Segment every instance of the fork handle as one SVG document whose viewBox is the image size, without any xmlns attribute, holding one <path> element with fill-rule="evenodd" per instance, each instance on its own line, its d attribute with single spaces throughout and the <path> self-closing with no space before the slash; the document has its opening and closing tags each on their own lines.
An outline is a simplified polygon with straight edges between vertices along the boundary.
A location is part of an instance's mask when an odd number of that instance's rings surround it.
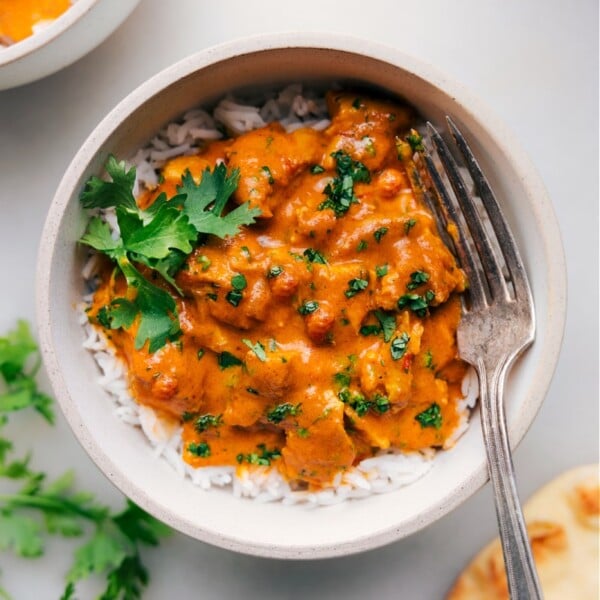
<svg viewBox="0 0 600 600">
<path fill-rule="evenodd" d="M 502 363 L 489 370 L 485 367 L 482 358 L 477 366 L 480 383 L 481 420 L 488 461 L 488 468 L 493 490 L 497 517 L 511 600 L 534 600 L 543 598 L 517 492 L 514 470 L 506 427 L 503 397 L 505 378 L 513 357 L 509 357 Z"/>
</svg>

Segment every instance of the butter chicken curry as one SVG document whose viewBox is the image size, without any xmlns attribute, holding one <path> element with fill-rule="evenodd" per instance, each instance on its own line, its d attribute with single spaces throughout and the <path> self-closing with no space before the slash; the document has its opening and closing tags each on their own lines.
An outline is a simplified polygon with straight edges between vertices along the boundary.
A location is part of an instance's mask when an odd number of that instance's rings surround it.
<svg viewBox="0 0 600 600">
<path fill-rule="evenodd" d="M 160 185 L 137 199 L 141 214 L 171 197 L 174 207 L 182 196 L 182 182 L 208 188 L 210 174 L 236 173 L 236 186 L 224 214 L 238 204 L 261 210 L 256 222 L 220 239 L 214 235 L 200 236 L 168 283 L 134 254 L 129 255 L 139 272 L 172 297 L 179 325 L 156 347 L 140 346 L 140 317 L 131 318 L 127 326 L 106 311 L 121 307 L 132 279 L 107 264 L 89 312 L 92 321 L 105 328 L 117 352 L 128 367 L 130 389 L 135 399 L 167 418 L 183 423 L 184 459 L 193 466 L 252 464 L 275 466 L 291 483 L 316 489 L 330 482 L 336 474 L 383 449 L 410 451 L 442 446 L 458 424 L 457 404 L 466 367 L 457 357 L 456 331 L 460 316 L 460 294 L 467 280 L 438 235 L 434 220 L 421 199 L 413 157 L 422 140 L 411 127 L 416 116 L 405 106 L 346 93 L 329 92 L 327 99 L 332 124 L 322 132 L 304 127 L 288 134 L 277 122 L 228 140 L 208 143 L 199 154 L 172 159 L 163 167 Z"/>
</svg>

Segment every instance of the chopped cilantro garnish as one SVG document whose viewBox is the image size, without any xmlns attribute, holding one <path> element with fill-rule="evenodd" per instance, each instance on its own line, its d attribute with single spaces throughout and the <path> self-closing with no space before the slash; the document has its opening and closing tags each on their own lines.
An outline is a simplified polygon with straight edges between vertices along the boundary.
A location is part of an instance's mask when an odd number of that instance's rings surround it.
<svg viewBox="0 0 600 600">
<path fill-rule="evenodd" d="M 430 277 L 428 273 L 424 271 L 416 271 L 410 274 L 410 281 L 407 285 L 406 288 L 411 291 L 415 289 L 421 285 L 429 281 Z"/>
<path fill-rule="evenodd" d="M 247 286 L 247 280 L 243 274 L 235 274 L 231 279 L 231 284 L 234 290 L 240 291 L 244 290 Z"/>
<path fill-rule="evenodd" d="M 422 137 L 416 130 L 412 129 L 410 134 L 406 136 L 406 140 L 410 146 L 413 152 L 424 152 L 423 139 Z"/>
<path fill-rule="evenodd" d="M 346 369 L 345 371 L 339 372 L 334 374 L 334 380 L 336 384 L 342 387 L 349 387 L 351 380 L 351 375 Z"/>
<path fill-rule="evenodd" d="M 236 307 L 238 306 L 243 298 L 243 294 L 242 292 L 247 286 L 247 280 L 243 274 L 235 274 L 231 279 L 231 283 L 233 290 L 229 291 L 226 295 L 226 300 L 231 304 Z"/>
<path fill-rule="evenodd" d="M 381 327 L 379 325 L 373 324 L 366 324 L 368 325 L 364 325 L 359 329 L 359 333 L 364 336 L 377 335 L 382 332 L 381 331 Z"/>
<path fill-rule="evenodd" d="M 364 148 L 366 153 L 371 157 L 375 157 L 376 155 L 376 150 L 373 139 L 368 136 L 364 136 L 362 140 L 366 143 L 365 144 Z"/>
<path fill-rule="evenodd" d="M 236 290 L 232 290 L 227 293 L 225 299 L 226 297 L 227 303 L 228 302 L 235 307 L 239 305 L 243 298 L 243 296 L 242 292 Z"/>
<path fill-rule="evenodd" d="M 368 282 L 366 279 L 358 278 L 354 278 L 348 282 L 348 289 L 344 293 L 347 298 L 352 298 L 357 294 L 365 290 L 368 286 Z"/>
<path fill-rule="evenodd" d="M 242 342 L 252 350 L 258 359 L 262 362 L 266 362 L 266 354 L 264 345 L 260 342 L 256 342 L 254 345 L 249 339 L 242 339 Z"/>
<path fill-rule="evenodd" d="M 273 177 L 269 167 L 267 166 L 262 166 L 261 169 L 266 175 L 268 179 L 268 183 L 272 185 L 274 182 L 275 181 Z"/>
<path fill-rule="evenodd" d="M 413 311 L 417 316 L 422 317 L 426 315 L 427 309 L 431 302 L 435 299 L 435 295 L 433 291 L 429 290 L 422 296 L 415 294 L 406 294 L 400 297 L 397 303 L 399 310 L 407 308 Z"/>
<path fill-rule="evenodd" d="M 187 450 L 195 456 L 205 458 L 210 457 L 211 453 L 210 445 L 205 442 L 195 443 L 193 442 L 188 445 Z"/>
<path fill-rule="evenodd" d="M 357 246 L 357 252 L 361 252 L 368 248 L 368 242 L 365 240 L 360 240 L 359 244 Z"/>
<path fill-rule="evenodd" d="M 442 425 L 442 417 L 439 405 L 437 403 L 433 403 L 429 408 L 416 415 L 415 418 L 420 424 L 424 428 L 428 427 L 432 427 L 436 429 L 440 429 Z"/>
<path fill-rule="evenodd" d="M 387 274 L 389 269 L 389 268 L 388 264 L 385 264 L 381 265 L 376 265 L 375 270 L 377 278 L 381 278 Z"/>
<path fill-rule="evenodd" d="M 245 454 L 241 453 L 237 455 L 236 459 L 239 464 L 246 462 L 250 464 L 264 466 L 269 466 L 272 460 L 279 458 L 281 455 L 281 451 L 276 448 L 268 450 L 265 444 L 260 444 L 256 447 L 261 453 L 256 453 Z"/>
<path fill-rule="evenodd" d="M 409 232 L 417 223 L 416 219 L 412 218 L 410 218 L 405 222 L 404 227 L 405 233 L 408 234 Z"/>
<path fill-rule="evenodd" d="M 211 265 L 211 262 L 206 255 L 200 255 L 196 258 L 196 262 L 201 265 L 202 272 L 203 271 L 207 271 Z"/>
<path fill-rule="evenodd" d="M 407 346 L 410 340 L 410 338 L 407 333 L 403 333 L 398 337 L 394 338 L 390 346 L 390 352 L 393 360 L 398 360 L 403 357 L 407 350 Z"/>
<path fill-rule="evenodd" d="M 282 274 L 284 270 L 282 266 L 272 266 L 267 273 L 267 278 L 270 279 L 277 277 Z"/>
<path fill-rule="evenodd" d="M 278 405 L 272 409 L 267 413 L 267 418 L 271 423 L 278 424 L 289 416 L 297 416 L 302 412 L 301 408 L 301 404 L 293 405 L 289 403 L 284 403 Z"/>
<path fill-rule="evenodd" d="M 328 198 L 318 206 L 318 210 L 332 209 L 338 218 L 344 215 L 353 203 L 358 203 L 358 199 L 354 192 L 354 183 L 359 182 L 370 182 L 370 174 L 366 166 L 362 163 L 358 161 L 354 161 L 346 152 L 339 150 L 330 155 L 336 160 L 336 167 L 337 175 L 325 188 L 324 193 Z"/>
<path fill-rule="evenodd" d="M 344 403 L 349 405 L 356 413 L 359 417 L 363 417 L 370 409 L 382 414 L 388 411 L 390 407 L 390 403 L 388 398 L 380 394 L 375 394 L 372 400 L 367 399 L 362 393 L 352 393 L 349 389 L 345 388 L 338 393 L 338 396 Z"/>
<path fill-rule="evenodd" d="M 311 167 L 310 172 L 313 174 L 320 174 L 324 172 L 326 170 L 320 165 L 316 164 Z"/>
<path fill-rule="evenodd" d="M 396 319 L 394 314 L 382 311 L 383 310 L 376 310 L 374 313 L 381 326 L 384 336 L 384 340 L 386 343 L 389 342 L 396 329 Z"/>
<path fill-rule="evenodd" d="M 212 427 L 215 428 L 219 427 L 222 423 L 222 415 L 205 414 L 196 418 L 194 422 L 194 428 L 200 433 L 201 433 Z"/>
<path fill-rule="evenodd" d="M 230 367 L 235 366 L 240 366 L 244 364 L 243 361 L 238 358 L 232 354 L 226 351 L 225 351 L 217 355 L 217 360 L 219 367 L 223 370 Z"/>
<path fill-rule="evenodd" d="M 197 357 L 199 361 L 205 354 L 205 350 L 203 349 L 199 349 L 197 352 Z"/>
<path fill-rule="evenodd" d="M 312 313 L 316 311 L 319 306 L 318 302 L 313 300 L 309 300 L 304 302 L 298 309 L 299 313 L 304 316 Z"/>
<path fill-rule="evenodd" d="M 142 264 L 153 272 L 153 277 L 160 277 L 180 294 L 174 277 L 196 246 L 202 234 L 211 234 L 222 238 L 236 234 L 241 226 L 253 223 L 261 211 L 244 204 L 223 215 L 223 211 L 239 180 L 239 171 L 235 170 L 228 174 L 225 164 L 203 171 L 201 182 L 197 185 L 188 170 L 184 175 L 177 189 L 178 194 L 170 199 L 163 192 L 146 211 L 138 207 L 133 194 L 136 173 L 134 168 L 127 170 L 125 164 L 110 156 L 105 167 L 112 181 L 105 181 L 95 176 L 89 179 L 81 196 L 83 208 L 94 209 L 114 208 L 121 236 L 114 240 L 109 224 L 100 217 L 92 217 L 80 242 L 105 254 L 114 261 L 126 279 L 128 290 L 127 298 L 115 298 L 101 317 L 107 327 L 129 329 L 137 319 L 138 325 L 135 346 L 139 350 L 147 343 L 151 353 L 180 336 L 180 328 L 176 305 L 172 294 L 155 285 L 137 269 L 134 263 Z"/>
<path fill-rule="evenodd" d="M 362 104 L 361 99 L 358 97 L 354 99 L 352 103 L 352 107 L 357 110 L 361 108 Z"/>
<path fill-rule="evenodd" d="M 427 350 L 425 353 L 424 358 L 424 366 L 430 370 L 434 370 L 435 366 L 433 362 L 433 356 L 431 351 Z"/>
<path fill-rule="evenodd" d="M 389 398 L 380 394 L 376 394 L 373 400 L 373 406 L 379 413 L 383 413 L 387 412 L 390 408 L 390 403 Z"/>
<path fill-rule="evenodd" d="M 259 395 L 259 391 L 256 389 L 251 387 L 247 387 L 246 390 L 249 393 L 253 395 Z"/>
<path fill-rule="evenodd" d="M 378 244 L 381 240 L 384 235 L 388 232 L 388 228 L 386 227 L 381 227 L 374 232 L 373 235 Z"/>
<path fill-rule="evenodd" d="M 327 264 L 327 261 L 324 256 L 321 252 L 312 248 L 308 248 L 303 251 L 303 256 L 311 263 Z"/>
</svg>

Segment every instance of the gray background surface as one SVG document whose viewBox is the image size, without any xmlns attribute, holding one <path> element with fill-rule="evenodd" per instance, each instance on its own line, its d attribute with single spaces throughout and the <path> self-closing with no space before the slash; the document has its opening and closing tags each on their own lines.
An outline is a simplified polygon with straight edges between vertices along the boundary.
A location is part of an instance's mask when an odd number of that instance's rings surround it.
<svg viewBox="0 0 600 600">
<path fill-rule="evenodd" d="M 194 51 L 244 35 L 289 30 L 345 32 L 386 43 L 431 62 L 471 88 L 511 127 L 541 173 L 553 201 L 563 235 L 569 278 L 569 302 L 566 332 L 559 365 L 545 404 L 514 458 L 523 498 L 567 467 L 598 460 L 598 8 L 595 0 L 507 2 L 496 1 L 346 1 L 310 0 L 294 4 L 271 0 L 203 2 L 199 0 L 143 0 L 124 26 L 95 51 L 62 72 L 28 86 L 0 93 L 0 264 L 3 283 L 0 295 L 0 333 L 8 330 L 19 316 L 33 320 L 36 251 L 46 211 L 60 178 L 76 151 L 100 119 L 121 99 L 152 74 Z M 382 549 L 349 558 L 314 562 L 278 562 L 232 554 L 177 535 L 146 555 L 153 582 L 144 598 L 198 597 L 204 599 L 385 598 L 440 599 L 468 559 L 495 534 L 495 515 L 488 485 L 456 511 L 424 531 Z M 123 499 L 95 468 L 60 417 L 55 430 L 50 430 L 33 415 L 17 415 L 9 429 L 21 449 L 34 448 L 36 465 L 56 475 L 68 467 L 76 469 L 79 483 L 117 507 Z M 45 558 L 28 562 L 0 554 L 1 583 L 17 600 L 58 598 L 74 545 L 58 540 L 50 543 Z M 94 597 L 95 585 L 82 586 L 81 599 Z"/>
</svg>

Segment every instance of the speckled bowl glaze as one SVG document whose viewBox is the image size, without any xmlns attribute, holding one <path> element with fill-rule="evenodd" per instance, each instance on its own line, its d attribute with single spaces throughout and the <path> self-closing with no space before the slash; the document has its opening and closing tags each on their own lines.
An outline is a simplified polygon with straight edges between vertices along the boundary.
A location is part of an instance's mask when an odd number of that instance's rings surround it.
<svg viewBox="0 0 600 600">
<path fill-rule="evenodd" d="M 556 219 L 542 182 L 511 134 L 467 91 L 430 66 L 390 48 L 355 39 L 327 34 L 279 34 L 250 38 L 214 47 L 185 59 L 150 79 L 125 99 L 98 125 L 69 166 L 50 208 L 41 242 L 37 280 L 38 325 L 43 357 L 60 405 L 77 438 L 106 476 L 127 496 L 173 527 L 200 540 L 247 554 L 283 558 L 321 558 L 355 553 L 386 544 L 420 530 L 458 506 L 484 484 L 488 474 L 477 412 L 469 429 L 453 450 L 439 454 L 433 469 L 419 481 L 397 491 L 325 508 L 310 509 L 278 503 L 262 504 L 235 498 L 228 490 L 203 491 L 180 479 L 164 461 L 156 460 L 142 434 L 119 421 L 113 413 L 113 403 L 95 382 L 99 375 L 92 356 L 81 349 L 83 336 L 74 307 L 82 293 L 81 269 L 84 253 L 77 244 L 87 221 L 77 198 L 89 175 L 100 173 L 109 153 L 128 157 L 162 126 L 193 106 L 209 104 L 235 89 L 280 86 L 293 82 L 324 86 L 334 81 L 378 89 L 409 100 L 423 116 L 443 128 L 444 115 L 451 115 L 472 144 L 497 193 L 516 236 L 530 276 L 539 323 L 535 343 L 513 369 L 506 389 L 508 430 L 514 446 L 522 439 L 541 405 L 555 369 L 564 329 L 566 279 L 562 245 Z"/>
<path fill-rule="evenodd" d="M 0 90 L 11 88 L 34 81 L 60 70 L 82 57 L 106 39 L 127 17 L 141 0 L 78 0 L 67 11 L 42 30 L 15 44 L 6 48 L 0 48 Z"/>
</svg>

